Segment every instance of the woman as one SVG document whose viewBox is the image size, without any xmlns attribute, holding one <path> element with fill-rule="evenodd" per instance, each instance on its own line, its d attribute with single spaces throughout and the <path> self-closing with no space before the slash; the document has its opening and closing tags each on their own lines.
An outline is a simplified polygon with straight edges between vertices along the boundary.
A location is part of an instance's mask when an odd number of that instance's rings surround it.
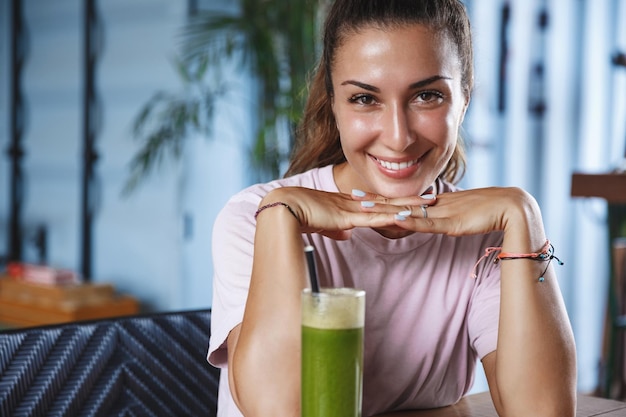
<svg viewBox="0 0 626 417">
<path fill-rule="evenodd" d="M 551 262 L 554 251 L 546 238 L 538 205 L 528 193 L 516 188 L 458 189 L 454 184 L 464 172 L 464 158 L 459 132 L 470 98 L 473 80 L 471 35 L 466 11 L 459 0 L 338 0 L 331 6 L 324 28 L 324 51 L 313 79 L 297 145 L 286 178 L 248 188 L 233 197 L 219 215 L 214 228 L 215 268 L 212 336 L 209 351 L 210 362 L 223 368 L 219 406 L 219 416 L 299 416 L 300 291 L 307 286 L 303 248 L 307 243 L 316 247 L 320 285 L 356 287 L 367 290 L 363 416 L 395 410 L 440 407 L 456 403 L 472 386 L 476 358 L 481 359 L 495 406 L 501 416 L 574 416 L 575 404 L 575 349 L 572 334 Z"/>
</svg>

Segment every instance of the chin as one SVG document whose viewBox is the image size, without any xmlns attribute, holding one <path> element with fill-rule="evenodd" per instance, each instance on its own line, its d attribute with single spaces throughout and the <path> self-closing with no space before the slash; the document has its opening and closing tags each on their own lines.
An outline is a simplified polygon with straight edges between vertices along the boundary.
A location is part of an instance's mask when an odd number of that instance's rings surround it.
<svg viewBox="0 0 626 417">
<path fill-rule="evenodd" d="M 387 198 L 400 198 L 416 196 L 420 194 L 421 187 L 416 187 L 412 185 L 411 187 L 393 186 L 394 187 L 384 186 L 378 187 L 379 191 L 379 194 Z"/>
</svg>

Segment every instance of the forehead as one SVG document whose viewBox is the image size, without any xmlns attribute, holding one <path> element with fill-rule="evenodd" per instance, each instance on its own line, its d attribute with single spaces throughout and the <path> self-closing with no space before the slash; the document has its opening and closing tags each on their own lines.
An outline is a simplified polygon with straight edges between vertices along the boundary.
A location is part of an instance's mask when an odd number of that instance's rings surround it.
<svg viewBox="0 0 626 417">
<path fill-rule="evenodd" d="M 380 76 L 391 77 L 409 72 L 417 75 L 423 73 L 431 75 L 451 75 L 460 73 L 460 63 L 457 48 L 445 31 L 436 30 L 424 25 L 413 24 L 390 27 L 379 27 L 369 26 L 344 34 L 340 45 L 335 52 L 332 68 L 333 75 L 341 74 L 347 72 L 369 74 L 368 76 Z"/>
</svg>

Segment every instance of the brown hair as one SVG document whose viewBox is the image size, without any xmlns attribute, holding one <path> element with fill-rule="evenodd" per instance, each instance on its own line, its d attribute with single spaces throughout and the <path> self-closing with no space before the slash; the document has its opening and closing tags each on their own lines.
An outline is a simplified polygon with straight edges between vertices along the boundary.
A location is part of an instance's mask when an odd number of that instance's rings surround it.
<svg viewBox="0 0 626 417">
<path fill-rule="evenodd" d="M 390 28 L 415 24 L 425 25 L 435 31 L 446 33 L 456 46 L 460 61 L 464 93 L 469 97 L 473 87 L 473 54 L 470 25 L 466 10 L 460 0 L 336 0 L 329 10 L 324 27 L 322 55 L 310 83 L 308 97 L 303 116 L 296 134 L 296 141 L 291 158 L 291 162 L 285 176 L 290 176 L 313 168 L 345 162 L 331 105 L 333 93 L 331 71 L 337 49 L 348 36 L 365 27 Z M 458 182 L 465 172 L 465 154 L 462 140 L 459 136 L 453 155 L 439 176 L 451 182 Z"/>
</svg>

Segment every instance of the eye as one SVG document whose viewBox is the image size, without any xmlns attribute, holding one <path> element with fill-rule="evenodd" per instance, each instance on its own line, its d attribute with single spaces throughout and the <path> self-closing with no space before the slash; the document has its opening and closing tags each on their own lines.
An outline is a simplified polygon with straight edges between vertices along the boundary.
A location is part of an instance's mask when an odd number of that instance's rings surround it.
<svg viewBox="0 0 626 417">
<path fill-rule="evenodd" d="M 437 91 L 423 91 L 425 92 L 421 92 L 416 95 L 416 101 L 420 103 L 430 104 L 431 103 L 440 103 L 443 99 L 443 94 Z"/>
<path fill-rule="evenodd" d="M 371 95 L 367 94 L 355 94 L 348 99 L 349 103 L 351 103 L 365 106 L 374 104 L 376 102 L 374 98 Z"/>
</svg>

